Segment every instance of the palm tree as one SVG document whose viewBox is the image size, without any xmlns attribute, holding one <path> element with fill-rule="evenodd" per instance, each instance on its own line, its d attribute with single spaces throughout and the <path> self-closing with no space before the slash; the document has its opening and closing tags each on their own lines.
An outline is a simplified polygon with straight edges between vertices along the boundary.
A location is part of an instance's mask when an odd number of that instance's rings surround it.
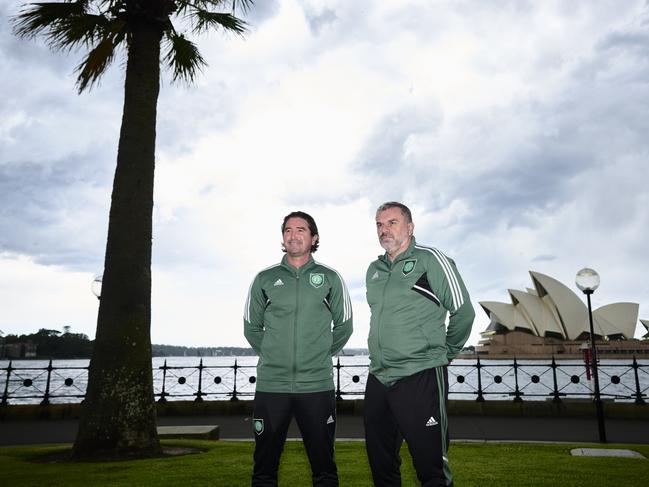
<svg viewBox="0 0 649 487">
<path fill-rule="evenodd" d="M 235 16 L 236 9 L 247 12 L 253 0 L 64 0 L 56 2 L 26 4 L 12 20 L 15 34 L 23 39 L 43 35 L 53 50 L 68 51 L 81 48 L 86 50 L 78 69 L 77 87 L 80 93 L 94 85 L 121 51 L 126 53 L 124 105 L 112 195 L 102 288 L 95 340 L 78 433 L 73 449 L 74 459 L 92 459 L 154 456 L 162 452 L 156 431 L 156 415 L 153 391 L 150 330 L 151 308 L 151 257 L 153 190 L 155 157 L 156 117 L 161 62 L 172 70 L 174 81 L 191 82 L 206 63 L 197 48 L 173 23 L 172 19 L 179 21 L 192 33 L 198 34 L 216 27 L 242 36 L 247 24 Z"/>
</svg>

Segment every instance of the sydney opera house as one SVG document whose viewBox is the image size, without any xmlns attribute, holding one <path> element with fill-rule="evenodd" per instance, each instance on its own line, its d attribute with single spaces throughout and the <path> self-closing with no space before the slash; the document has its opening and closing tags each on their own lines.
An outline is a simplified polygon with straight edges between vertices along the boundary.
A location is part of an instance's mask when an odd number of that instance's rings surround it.
<svg viewBox="0 0 649 487">
<path fill-rule="evenodd" d="M 479 303 L 490 319 L 487 329 L 481 333 L 482 337 L 475 353 L 485 358 L 535 358 L 555 356 L 559 358 L 581 358 L 589 340 L 590 330 L 588 311 L 583 299 L 559 281 L 541 273 L 530 271 L 533 287 L 525 290 L 508 290 L 511 303 L 487 301 Z M 649 332 L 640 340 L 633 338 L 638 320 L 639 305 L 635 303 L 612 303 L 593 310 L 593 325 L 599 358 L 649 358 Z M 649 320 L 640 320 L 644 327 L 649 331 Z"/>
</svg>

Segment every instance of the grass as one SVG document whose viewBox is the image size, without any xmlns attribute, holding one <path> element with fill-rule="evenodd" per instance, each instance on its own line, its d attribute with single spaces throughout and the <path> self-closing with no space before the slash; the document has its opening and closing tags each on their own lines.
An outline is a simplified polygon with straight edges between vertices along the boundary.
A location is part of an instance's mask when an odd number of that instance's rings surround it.
<svg viewBox="0 0 649 487">
<path fill-rule="evenodd" d="M 39 457 L 69 450 L 70 445 L 48 446 L 0 447 L 0 485 L 33 486 L 158 486 L 249 486 L 254 442 L 229 441 L 164 440 L 163 445 L 201 448 L 203 453 L 157 459 L 104 463 L 44 463 L 36 461 Z M 451 446 L 450 460 L 457 487 L 517 486 L 606 487 L 617 485 L 628 487 L 646 486 L 649 475 L 649 460 L 609 457 L 572 457 L 569 450 L 586 445 L 552 444 L 485 443 L 455 443 Z M 341 486 L 363 487 L 372 485 L 363 442 L 343 442 L 336 443 L 336 454 Z M 301 442 L 289 441 L 286 445 L 280 470 L 279 486 L 299 487 L 311 485 L 309 465 Z M 404 486 L 418 485 L 406 446 L 402 450 L 402 477 Z M 606 448 L 626 448 L 637 451 L 649 458 L 649 445 L 606 445 Z M 594 448 L 600 445 L 587 445 Z"/>
</svg>

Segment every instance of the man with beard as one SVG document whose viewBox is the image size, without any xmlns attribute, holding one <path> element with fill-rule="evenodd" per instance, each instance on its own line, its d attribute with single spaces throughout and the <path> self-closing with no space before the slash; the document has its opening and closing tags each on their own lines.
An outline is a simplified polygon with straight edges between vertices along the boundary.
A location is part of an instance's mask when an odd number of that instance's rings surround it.
<svg viewBox="0 0 649 487">
<path fill-rule="evenodd" d="M 364 415 L 366 446 L 374 482 L 377 487 L 401 486 L 399 450 L 404 439 L 408 444 L 418 478 L 423 486 L 452 486 L 452 480 L 447 454 L 449 442 L 447 409 L 448 393 L 447 365 L 462 348 L 469 336 L 475 314 L 468 293 L 453 261 L 437 249 L 418 245 L 413 234 L 414 226 L 410 210 L 403 203 L 389 202 L 377 208 L 376 227 L 380 244 L 386 253 L 370 264 L 366 276 L 367 299 L 371 309 L 369 338 L 370 368 L 365 392 Z M 448 327 L 444 325 L 449 314 Z"/>
<path fill-rule="evenodd" d="M 276 486 L 279 463 L 290 421 L 294 416 L 301 433 L 311 466 L 313 486 L 338 486 L 338 480 L 334 452 L 336 414 L 332 362 L 331 357 L 340 352 L 352 333 L 352 314 L 351 301 L 344 281 L 335 270 L 315 261 L 312 255 L 319 247 L 319 234 L 314 218 L 303 212 L 296 210 L 285 217 L 282 226 L 284 257 L 280 263 L 263 270 L 255 277 L 249 291 L 244 314 L 244 335 L 258 356 L 256 391 L 253 408 L 253 426 L 256 440 L 252 486 Z"/>
</svg>

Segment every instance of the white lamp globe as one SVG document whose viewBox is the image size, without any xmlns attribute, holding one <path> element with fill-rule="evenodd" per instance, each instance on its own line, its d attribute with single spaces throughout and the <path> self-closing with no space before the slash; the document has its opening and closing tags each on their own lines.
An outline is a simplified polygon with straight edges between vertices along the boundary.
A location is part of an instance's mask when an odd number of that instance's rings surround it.
<svg viewBox="0 0 649 487">
<path fill-rule="evenodd" d="M 101 298 L 101 294 L 102 286 L 103 275 L 99 275 L 95 276 L 92 282 L 91 288 L 92 292 L 97 298 Z"/>
<path fill-rule="evenodd" d="M 598 273 L 594 270 L 589 268 L 583 268 L 577 273 L 575 281 L 576 284 L 579 289 L 584 292 L 592 292 L 596 290 L 599 286 L 600 282 L 600 278 Z"/>
</svg>

